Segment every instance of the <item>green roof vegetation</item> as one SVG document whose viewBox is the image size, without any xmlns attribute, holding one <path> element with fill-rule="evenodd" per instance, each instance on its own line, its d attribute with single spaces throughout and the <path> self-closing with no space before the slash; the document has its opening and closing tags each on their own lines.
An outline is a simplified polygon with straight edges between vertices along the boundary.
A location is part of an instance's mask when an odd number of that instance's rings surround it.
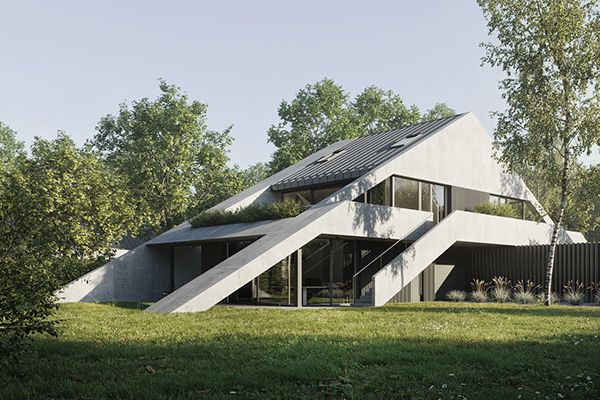
<svg viewBox="0 0 600 400">
<path fill-rule="evenodd" d="M 219 210 L 213 211 L 205 211 L 190 221 L 193 227 L 202 227 L 238 223 L 246 223 L 267 220 L 271 220 L 295 217 L 303 212 L 306 207 L 302 202 L 293 200 L 285 200 L 285 201 L 267 204 L 252 204 L 246 207 L 238 209 L 234 211 L 223 211 Z"/>
<path fill-rule="evenodd" d="M 500 204 L 496 204 L 488 202 L 484 202 L 476 205 L 472 211 L 483 214 L 520 219 L 522 218 L 522 213 L 519 208 L 520 208 L 521 204 L 517 203 Z"/>
<path fill-rule="evenodd" d="M 270 308 L 216 307 L 206 312 L 170 315 L 143 312 L 144 305 L 126 304 L 61 304 L 55 316 L 62 321 L 58 338 L 36 336 L 29 351 L 19 356 L 18 362 L 6 362 L 0 375 L 0 397 L 5 400 L 28 398 L 35 399 L 242 399 L 487 399 L 595 399 L 599 398 L 600 366 L 600 307 L 552 306 L 432 302 L 391 305 L 380 308 L 286 310 Z"/>
</svg>

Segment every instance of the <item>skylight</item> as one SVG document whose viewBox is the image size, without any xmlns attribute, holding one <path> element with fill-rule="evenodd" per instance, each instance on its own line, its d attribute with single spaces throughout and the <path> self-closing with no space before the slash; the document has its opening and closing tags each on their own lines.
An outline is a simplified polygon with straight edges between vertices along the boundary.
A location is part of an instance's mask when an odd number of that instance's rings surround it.
<svg viewBox="0 0 600 400">
<path fill-rule="evenodd" d="M 317 163 L 321 163 L 332 160 L 342 154 L 346 152 L 346 149 L 339 149 L 330 154 L 326 156 L 322 157 L 315 162 Z"/>
<path fill-rule="evenodd" d="M 409 143 L 413 141 L 413 139 L 421 135 L 421 132 L 416 132 L 410 134 L 391 145 L 390 148 L 399 148 L 403 147 Z"/>
</svg>

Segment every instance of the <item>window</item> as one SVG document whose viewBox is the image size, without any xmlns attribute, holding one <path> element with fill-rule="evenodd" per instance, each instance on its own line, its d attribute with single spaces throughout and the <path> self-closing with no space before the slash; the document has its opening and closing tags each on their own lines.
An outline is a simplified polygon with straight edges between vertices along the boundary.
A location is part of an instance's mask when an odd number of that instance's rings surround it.
<svg viewBox="0 0 600 400">
<path fill-rule="evenodd" d="M 284 201 L 289 199 L 302 201 L 306 206 L 317 203 L 334 193 L 340 189 L 340 186 L 333 186 L 323 187 L 316 189 L 305 189 L 296 191 L 286 192 L 281 193 L 281 199 Z"/>
<path fill-rule="evenodd" d="M 490 195 L 490 203 L 497 205 L 510 205 L 510 207 L 514 209 L 514 213 L 522 218 L 522 219 L 526 219 L 527 213 L 527 209 L 524 201 L 496 195 Z"/>
<path fill-rule="evenodd" d="M 391 195 L 390 180 L 389 178 L 384 181 L 380 183 L 368 191 L 367 196 L 367 202 L 371 204 L 375 204 L 382 205 L 391 206 Z"/>
<path fill-rule="evenodd" d="M 311 203 L 311 191 L 309 190 L 304 190 L 300 191 L 283 193 L 283 200 L 297 200 L 301 201 L 306 205 L 310 205 Z"/>
<path fill-rule="evenodd" d="M 376 204 L 416 210 L 431 211 L 434 215 L 434 223 L 438 222 L 446 216 L 446 200 L 447 196 L 446 191 L 446 186 L 397 176 L 393 176 L 380 183 L 366 192 L 366 196 L 363 194 L 359 195 L 354 201 L 359 202 L 365 202 L 371 204 Z"/>
<path fill-rule="evenodd" d="M 441 220 L 446 216 L 446 190 L 445 186 L 439 185 L 432 185 L 432 208 L 434 221 L 432 222 L 437 223 Z"/>
<path fill-rule="evenodd" d="M 434 223 L 438 222 L 446 216 L 446 186 L 435 184 L 399 177 L 394 177 L 394 207 L 413 209 L 432 212 Z"/>
<path fill-rule="evenodd" d="M 419 210 L 419 182 L 415 180 L 398 177 L 394 177 L 394 205 L 395 207 L 412 209 Z"/>
<path fill-rule="evenodd" d="M 338 185 L 334 187 L 330 187 L 319 189 L 314 189 L 313 192 L 313 196 L 312 203 L 315 204 L 319 203 L 321 201 L 332 194 L 339 190 L 339 189 Z"/>
</svg>

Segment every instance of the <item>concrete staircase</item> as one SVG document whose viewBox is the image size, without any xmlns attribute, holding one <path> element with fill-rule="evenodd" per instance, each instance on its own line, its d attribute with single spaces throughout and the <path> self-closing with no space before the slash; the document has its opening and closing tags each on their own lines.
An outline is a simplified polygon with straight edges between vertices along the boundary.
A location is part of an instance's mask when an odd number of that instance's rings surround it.
<svg viewBox="0 0 600 400">
<path fill-rule="evenodd" d="M 377 306 L 382 306 L 414 279 L 448 249 L 456 243 L 512 246 L 538 244 L 546 244 L 550 242 L 553 226 L 549 224 L 481 214 L 463 211 L 455 211 L 424 234 L 410 246 L 383 268 L 373 275 L 372 282 L 372 305 Z M 565 243 L 572 242 L 567 231 L 561 231 L 560 242 Z"/>
<path fill-rule="evenodd" d="M 362 291 L 360 298 L 355 301 L 352 305 L 352 306 L 357 307 L 368 307 L 373 306 L 373 292 L 372 283 L 370 283 L 368 289 Z"/>
<path fill-rule="evenodd" d="M 428 212 L 394 208 L 354 202 L 345 201 L 336 203 L 313 207 L 284 224 L 282 229 L 268 233 L 250 245 L 186 284 L 146 309 L 150 312 L 186 312 L 205 311 L 277 263 L 320 235 L 398 239 L 409 237 L 419 237 L 432 226 L 432 214 Z"/>
</svg>

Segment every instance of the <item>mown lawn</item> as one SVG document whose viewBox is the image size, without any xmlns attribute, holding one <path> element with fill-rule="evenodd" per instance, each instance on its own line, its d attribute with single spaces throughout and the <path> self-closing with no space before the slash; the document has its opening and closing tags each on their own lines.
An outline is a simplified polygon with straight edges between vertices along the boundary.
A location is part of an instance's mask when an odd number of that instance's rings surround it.
<svg viewBox="0 0 600 400">
<path fill-rule="evenodd" d="M 178 315 L 144 314 L 138 305 L 63 304 L 56 316 L 63 320 L 59 339 L 39 337 L 19 364 L 4 365 L 0 375 L 0 399 L 164 399 L 168 398 L 185 399 L 299 399 L 304 398 L 391 399 L 600 399 L 600 307 L 552 307 L 482 304 L 421 303 L 389 306 L 379 309 L 307 309 L 303 310 L 215 308 L 205 313 Z"/>
</svg>

